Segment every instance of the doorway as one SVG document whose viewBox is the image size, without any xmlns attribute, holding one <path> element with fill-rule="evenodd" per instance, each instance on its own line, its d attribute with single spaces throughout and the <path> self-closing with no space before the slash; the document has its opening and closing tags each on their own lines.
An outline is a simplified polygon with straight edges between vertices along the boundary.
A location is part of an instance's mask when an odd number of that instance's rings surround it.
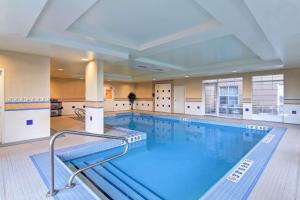
<svg viewBox="0 0 300 200">
<path fill-rule="evenodd" d="M 174 113 L 181 113 L 183 114 L 185 110 L 185 87 L 183 86 L 175 86 L 174 89 Z"/>
<path fill-rule="evenodd" d="M 4 132 L 4 69 L 0 68 L 0 143 L 2 143 L 2 139 Z"/>
<path fill-rule="evenodd" d="M 204 83 L 204 96 L 205 110 L 205 114 L 208 115 L 216 115 L 217 113 L 217 86 L 216 82 L 211 82 L 213 83 Z"/>
</svg>

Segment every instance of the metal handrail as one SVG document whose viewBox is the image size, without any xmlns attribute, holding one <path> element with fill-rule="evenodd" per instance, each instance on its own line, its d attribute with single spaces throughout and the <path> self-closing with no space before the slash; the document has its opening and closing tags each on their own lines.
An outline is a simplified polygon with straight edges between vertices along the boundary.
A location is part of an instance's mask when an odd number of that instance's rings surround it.
<svg viewBox="0 0 300 200">
<path fill-rule="evenodd" d="M 126 137 L 118 136 L 113 136 L 101 134 L 90 133 L 82 131 L 66 130 L 59 132 L 52 136 L 49 145 L 49 149 L 50 169 L 50 189 L 48 193 L 47 194 L 48 197 L 55 196 L 57 193 L 59 191 L 55 189 L 54 180 L 54 146 L 55 142 L 58 137 L 66 134 L 75 135 L 104 138 L 110 139 L 121 140 L 125 142 L 125 148 L 123 152 L 116 155 L 103 160 L 99 161 L 84 168 L 78 170 L 73 173 L 69 179 L 68 183 L 65 188 L 71 188 L 75 186 L 75 183 L 73 183 L 74 178 L 80 173 L 86 170 L 94 167 L 104 163 L 111 160 L 115 159 L 124 155 L 127 153 L 129 145 L 128 141 Z"/>
<path fill-rule="evenodd" d="M 83 119 L 85 118 L 85 110 L 81 108 L 75 108 L 74 112 L 78 118 Z"/>
</svg>

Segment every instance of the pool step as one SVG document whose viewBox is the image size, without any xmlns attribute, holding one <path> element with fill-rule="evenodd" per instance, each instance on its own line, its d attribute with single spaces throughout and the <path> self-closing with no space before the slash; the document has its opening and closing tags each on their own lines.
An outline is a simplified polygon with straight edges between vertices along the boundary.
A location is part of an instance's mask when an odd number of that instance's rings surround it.
<svg viewBox="0 0 300 200">
<path fill-rule="evenodd" d="M 100 186 L 99 190 L 100 189 L 109 195 L 111 198 L 116 200 L 121 199 L 127 200 L 131 200 L 134 199 L 127 196 L 127 195 L 120 190 L 113 184 L 103 176 L 96 173 L 94 169 L 89 169 L 91 170 L 87 170 L 83 173 L 96 185 L 94 186 Z M 87 166 L 85 163 L 80 162 L 80 163 L 72 164 L 75 166 L 79 168 L 83 168 Z"/>
<path fill-rule="evenodd" d="M 159 200 L 164 199 L 160 197 L 148 188 L 142 184 L 130 177 L 125 173 L 114 165 L 109 162 L 102 166 L 113 174 L 120 179 L 126 184 L 133 188 L 137 191 L 147 199 L 155 200 Z"/>
<path fill-rule="evenodd" d="M 105 163 L 104 165 L 100 165 L 86 171 L 85 173 L 91 181 L 92 181 L 111 197 L 114 199 L 120 199 L 125 200 L 129 199 L 138 200 L 145 200 L 149 199 L 154 200 L 159 200 L 163 199 L 149 189 L 145 186 L 130 177 L 123 172 L 114 165 L 109 163 Z M 88 165 L 88 163 L 84 162 L 74 164 L 79 168 L 82 168 Z"/>
</svg>

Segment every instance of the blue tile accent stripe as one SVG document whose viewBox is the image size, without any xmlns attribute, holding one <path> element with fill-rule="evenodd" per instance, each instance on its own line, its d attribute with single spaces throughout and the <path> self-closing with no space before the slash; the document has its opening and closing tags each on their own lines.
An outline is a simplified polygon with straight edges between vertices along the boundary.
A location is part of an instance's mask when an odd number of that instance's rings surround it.
<svg viewBox="0 0 300 200">
<path fill-rule="evenodd" d="M 102 103 L 106 100 L 97 101 L 89 100 L 85 100 L 85 102 L 91 102 Z"/>
<path fill-rule="evenodd" d="M 100 106 L 102 107 L 90 106 L 85 106 L 85 108 L 99 109 L 104 109 L 104 107 Z"/>
</svg>

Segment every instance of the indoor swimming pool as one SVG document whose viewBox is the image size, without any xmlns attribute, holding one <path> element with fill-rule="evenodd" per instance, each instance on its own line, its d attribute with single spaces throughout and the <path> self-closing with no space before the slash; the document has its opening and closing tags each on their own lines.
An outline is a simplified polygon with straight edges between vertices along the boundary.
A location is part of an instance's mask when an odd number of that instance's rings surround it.
<svg viewBox="0 0 300 200">
<path fill-rule="evenodd" d="M 199 199 L 245 156 L 270 130 L 266 128 L 247 128 L 243 125 L 235 125 L 209 122 L 198 120 L 191 120 L 155 115 L 139 114 L 127 113 L 129 114 L 113 115 L 105 118 L 105 124 L 111 126 L 124 128 L 147 133 L 147 138 L 145 142 L 139 145 L 132 146 L 126 155 L 122 157 L 86 171 L 83 175 L 103 193 L 113 199 L 162 199 L 175 200 L 179 199 L 192 200 Z M 95 153 L 70 160 L 66 160 L 67 165 L 78 168 L 82 168 L 90 164 L 105 158 L 121 151 L 123 147 L 118 147 L 112 149 Z"/>
</svg>

